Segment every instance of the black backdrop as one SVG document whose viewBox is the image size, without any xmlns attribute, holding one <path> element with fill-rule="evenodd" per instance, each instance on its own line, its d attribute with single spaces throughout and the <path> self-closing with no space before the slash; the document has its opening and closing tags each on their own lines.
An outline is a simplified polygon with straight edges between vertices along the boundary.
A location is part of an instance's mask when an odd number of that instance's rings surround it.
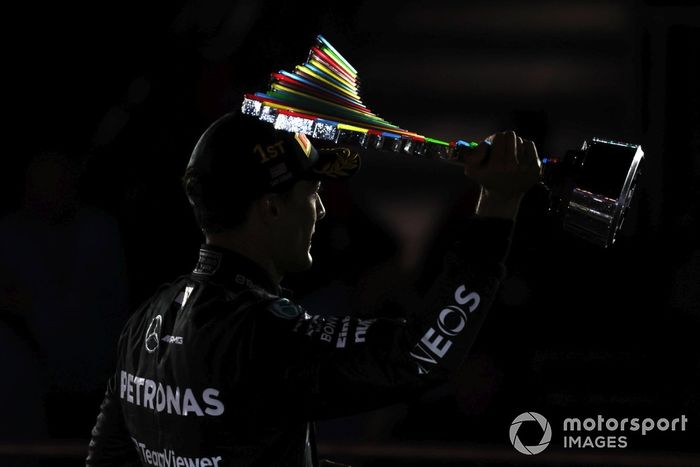
<svg viewBox="0 0 700 467">
<path fill-rule="evenodd" d="M 411 440 L 486 444 L 510 449 L 506 430 L 515 415 L 531 409 L 555 418 L 570 416 L 698 416 L 699 353 L 695 335 L 700 323 L 698 231 L 699 130 L 698 7 L 689 2 L 603 2 L 588 0 L 562 5 L 551 2 L 439 2 L 428 8 L 414 1 L 395 7 L 362 1 L 337 7 L 321 2 L 177 2 L 160 5 L 137 2 L 103 2 L 90 5 L 25 5 L 7 13 L 12 26 L 6 68 L 10 107 L 1 212 L 8 217 L 21 206 L 28 161 L 45 150 L 59 150 L 80 163 L 80 199 L 116 221 L 124 255 L 130 312 L 160 284 L 191 269 L 200 238 L 178 180 L 199 134 L 215 117 L 239 105 L 242 93 L 266 89 L 268 73 L 302 62 L 315 34 L 321 31 L 359 69 L 365 102 L 379 114 L 409 129 L 444 139 L 477 139 L 508 127 L 536 141 L 541 155 L 560 154 L 594 135 L 643 144 L 647 154 L 640 189 L 618 244 L 603 251 L 562 233 L 545 218 L 536 195 L 529 197 L 522 211 L 501 294 L 469 360 L 449 385 L 410 406 L 324 424 L 321 442 Z M 303 303 L 315 313 L 394 314 L 415 295 L 415 280 L 430 271 L 455 219 L 473 207 L 476 188 L 463 180 L 458 170 L 438 163 L 367 154 L 362 172 L 348 185 L 327 187 L 328 218 L 321 223 L 314 248 L 315 264 L 310 273 L 286 279 Z M 97 392 L 53 394 L 49 384 L 45 393 L 48 439 L 86 438 L 97 408 Z M 698 449 L 690 434 L 652 437 L 627 451 L 685 451 Z M 3 300 L 13 323 L 23 319 Z M 45 361 L 40 341 L 37 360 Z M 36 341 L 29 325 L 26 339 Z"/>
</svg>

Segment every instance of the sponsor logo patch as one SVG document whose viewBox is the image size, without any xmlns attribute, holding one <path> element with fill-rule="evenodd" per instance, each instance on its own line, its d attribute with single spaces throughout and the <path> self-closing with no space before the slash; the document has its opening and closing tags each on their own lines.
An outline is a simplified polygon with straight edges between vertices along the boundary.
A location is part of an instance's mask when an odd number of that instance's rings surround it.
<svg viewBox="0 0 700 467">
<path fill-rule="evenodd" d="M 339 147 L 341 148 L 323 148 L 319 150 L 322 152 L 334 152 L 336 156 L 332 161 L 328 162 L 321 166 L 313 169 L 316 173 L 333 178 L 350 176 L 358 170 L 360 166 L 360 161 L 359 154 L 350 150 L 349 148 Z"/>
<path fill-rule="evenodd" d="M 208 387 L 201 390 L 187 387 L 172 386 L 163 382 L 142 377 L 120 370 L 120 399 L 131 404 L 159 413 L 164 412 L 168 414 L 186 417 L 192 415 L 199 417 L 209 416 L 214 417 L 221 416 L 225 410 L 224 404 L 220 397 L 220 391 L 215 388 Z"/>
<path fill-rule="evenodd" d="M 197 274 L 210 275 L 214 274 L 219 268 L 221 263 L 222 255 L 217 252 L 208 251 L 204 250 L 200 250 L 198 262 L 193 272 Z"/>
<path fill-rule="evenodd" d="M 287 172 L 287 165 L 284 163 L 279 163 L 271 168 L 270 171 L 270 177 L 274 179 L 275 178 L 279 177 Z"/>
<path fill-rule="evenodd" d="M 142 461 L 145 465 L 151 465 L 159 467 L 179 467 L 183 466 L 188 467 L 219 467 L 223 457 L 221 456 L 197 457 L 186 457 L 182 456 L 174 450 L 169 448 L 159 449 L 154 449 L 132 437 L 132 439 L 141 457 Z"/>
<path fill-rule="evenodd" d="M 161 327 L 162 321 L 162 316 L 158 315 L 152 319 L 147 329 L 145 340 L 145 345 L 146 349 L 149 353 L 153 353 L 158 348 L 159 344 L 159 335 Z"/>
<path fill-rule="evenodd" d="M 476 292 L 468 292 L 465 285 L 460 285 L 454 292 L 455 305 L 447 306 L 441 310 L 434 325 L 428 329 L 409 354 L 417 364 L 418 375 L 428 374 L 433 367 L 439 365 L 444 358 L 448 356 L 448 352 L 452 345 L 452 339 L 464 331 L 468 321 L 468 314 L 474 313 L 480 303 L 480 295 Z"/>
<path fill-rule="evenodd" d="M 169 344 L 173 344 L 182 345 L 183 343 L 183 338 L 182 336 L 178 336 L 166 335 L 161 340 L 161 341 Z"/>
<path fill-rule="evenodd" d="M 285 298 L 280 298 L 272 303 L 268 306 L 268 310 L 274 315 L 281 318 L 289 320 L 296 318 L 301 315 L 301 310 L 294 304 Z"/>
</svg>

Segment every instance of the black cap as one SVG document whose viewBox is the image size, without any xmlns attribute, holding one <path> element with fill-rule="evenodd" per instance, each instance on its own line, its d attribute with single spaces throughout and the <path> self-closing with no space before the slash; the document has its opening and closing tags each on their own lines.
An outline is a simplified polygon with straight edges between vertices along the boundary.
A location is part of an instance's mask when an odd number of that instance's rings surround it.
<svg viewBox="0 0 700 467">
<path fill-rule="evenodd" d="M 360 167 L 359 153 L 349 148 L 340 147 L 315 149 L 305 134 L 277 130 L 270 124 L 236 111 L 223 116 L 216 121 L 203 133 L 193 151 L 187 167 L 187 176 L 194 176 L 198 183 L 185 185 L 189 201 L 195 205 L 200 198 L 202 189 L 208 190 L 207 185 L 216 185 L 219 193 L 221 187 L 226 187 L 227 196 L 239 196 L 253 200 L 267 192 L 284 190 L 300 179 L 313 179 L 322 180 L 346 178 L 354 174 Z"/>
</svg>

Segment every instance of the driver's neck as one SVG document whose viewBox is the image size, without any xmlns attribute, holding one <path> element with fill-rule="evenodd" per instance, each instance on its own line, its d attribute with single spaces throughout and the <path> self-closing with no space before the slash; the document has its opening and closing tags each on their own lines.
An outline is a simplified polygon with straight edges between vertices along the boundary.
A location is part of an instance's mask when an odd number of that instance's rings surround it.
<svg viewBox="0 0 700 467">
<path fill-rule="evenodd" d="M 238 230 L 232 230 L 224 232 L 206 235 L 206 243 L 212 245 L 233 251 L 253 261 L 266 271 L 274 284 L 279 285 L 282 279 L 282 273 L 278 268 L 273 259 L 269 253 L 270 249 L 265 246 L 260 240 L 260 236 L 246 231 Z"/>
</svg>

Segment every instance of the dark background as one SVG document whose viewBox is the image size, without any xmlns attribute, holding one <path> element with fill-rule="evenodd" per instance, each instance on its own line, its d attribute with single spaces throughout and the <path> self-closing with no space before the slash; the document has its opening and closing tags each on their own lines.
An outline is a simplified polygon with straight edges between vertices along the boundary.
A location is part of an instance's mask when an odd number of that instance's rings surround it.
<svg viewBox="0 0 700 467">
<path fill-rule="evenodd" d="M 144 3 L 129 1 L 11 6 L 6 13 L 9 51 L 5 58 L 6 126 L 0 225 L 0 346 L 5 374 L 2 398 L 0 465 L 29 465 L 28 452 L 43 465 L 79 464 L 101 397 L 117 332 L 130 312 L 162 283 L 191 270 L 201 239 L 180 186 L 180 177 L 199 134 L 218 116 L 239 106 L 243 92 L 266 91 L 269 73 L 303 62 L 316 34 L 322 32 L 360 72 L 362 100 L 376 113 L 400 126 L 434 138 L 478 140 L 508 128 L 536 141 L 540 156 L 560 156 L 593 136 L 642 144 L 646 154 L 639 191 L 616 245 L 605 251 L 561 232 L 546 217 L 536 192 L 524 202 L 502 289 L 468 361 L 449 384 L 414 403 L 320 425 L 321 452 L 358 465 L 407 465 L 397 445 L 426 445 L 425 456 L 460 459 L 466 465 L 525 462 L 513 454 L 507 431 L 515 415 L 536 410 L 555 422 L 569 416 L 690 417 L 689 433 L 630 434 L 628 449 L 597 451 L 628 456 L 627 465 L 644 465 L 653 454 L 656 464 L 698 461 L 682 457 L 698 451 L 700 283 L 698 206 L 700 173 L 700 8 L 696 2 L 616 1 L 408 1 L 396 6 L 365 1 L 342 4 L 230 1 Z M 456 168 L 435 162 L 368 153 L 362 171 L 346 186 L 328 186 L 324 197 L 329 216 L 319 225 L 314 247 L 315 264 L 308 274 L 285 281 L 312 312 L 366 316 L 398 312 L 416 296 L 415 281 L 432 267 L 456 220 L 472 209 L 477 191 Z M 561 465 L 579 462 L 584 451 L 558 451 L 552 447 L 536 460 Z M 471 447 L 460 454 L 436 450 L 434 446 Z M 363 455 L 359 445 L 395 447 Z M 554 443 L 561 447 L 561 433 L 554 432 Z M 597 465 L 623 461 L 613 456 Z M 67 157 L 39 156 L 56 151 Z"/>
</svg>

